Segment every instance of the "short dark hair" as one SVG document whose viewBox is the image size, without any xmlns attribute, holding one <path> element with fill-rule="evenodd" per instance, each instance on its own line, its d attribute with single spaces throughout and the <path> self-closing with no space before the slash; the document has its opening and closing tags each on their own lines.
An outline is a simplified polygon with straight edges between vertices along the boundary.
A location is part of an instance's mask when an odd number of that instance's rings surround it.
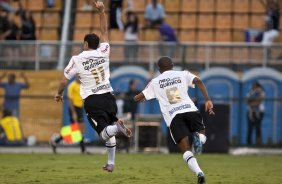
<svg viewBox="0 0 282 184">
<path fill-rule="evenodd" d="M 84 38 L 84 42 L 87 42 L 88 43 L 88 47 L 92 49 L 97 49 L 99 44 L 99 40 L 100 42 L 99 36 L 97 36 L 97 35 L 93 33 L 88 33 L 90 34 L 86 34 Z"/>
<path fill-rule="evenodd" d="M 9 109 L 4 109 L 3 112 L 3 117 L 12 116 L 12 111 Z"/>
<path fill-rule="evenodd" d="M 133 79 L 132 78 L 129 82 L 129 86 L 132 86 L 136 81 Z"/>
</svg>

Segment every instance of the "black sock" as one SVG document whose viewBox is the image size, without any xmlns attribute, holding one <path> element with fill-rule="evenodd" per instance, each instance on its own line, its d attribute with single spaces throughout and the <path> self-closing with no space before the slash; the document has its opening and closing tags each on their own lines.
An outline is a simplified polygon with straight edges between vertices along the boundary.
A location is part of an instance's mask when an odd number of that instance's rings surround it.
<svg viewBox="0 0 282 184">
<path fill-rule="evenodd" d="M 80 144 L 81 152 L 84 153 L 85 152 L 85 148 L 84 139 L 83 137 L 81 141 L 80 140 Z"/>
</svg>

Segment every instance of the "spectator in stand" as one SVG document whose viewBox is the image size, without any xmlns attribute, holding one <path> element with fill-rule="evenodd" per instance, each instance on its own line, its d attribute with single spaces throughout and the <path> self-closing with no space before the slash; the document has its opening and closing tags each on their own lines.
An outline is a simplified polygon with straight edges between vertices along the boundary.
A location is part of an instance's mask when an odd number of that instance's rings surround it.
<svg viewBox="0 0 282 184">
<path fill-rule="evenodd" d="M 11 111 L 7 109 L 3 111 L 3 117 L 0 121 L 0 145 L 14 146 L 18 146 L 23 145 L 25 144 L 18 119 L 17 117 L 12 116 L 12 111 Z"/>
<path fill-rule="evenodd" d="M 7 20 L 8 22 L 7 18 L 7 14 L 0 6 L 0 41 L 4 38 L 4 34 L 6 31 L 6 27 L 5 27 L 7 24 Z M 3 48 L 0 48 L 0 55 L 3 56 L 5 52 L 4 53 Z"/>
<path fill-rule="evenodd" d="M 124 54 L 127 61 L 132 62 L 137 58 L 138 50 L 137 42 L 138 40 L 138 33 L 139 29 L 138 24 L 138 19 L 137 15 L 133 12 L 131 11 L 127 11 L 126 14 L 126 20 L 124 24 L 124 37 L 126 44 L 124 50 Z"/>
<path fill-rule="evenodd" d="M 177 42 L 178 44 L 178 40 L 176 34 L 176 33 L 173 27 L 172 27 L 168 24 L 164 22 L 161 22 L 157 24 L 157 28 L 159 29 L 160 35 L 160 53 L 162 56 L 166 56 L 173 57 L 176 47 Z"/>
<path fill-rule="evenodd" d="M 55 4 L 54 5 L 54 0 L 45 0 L 46 4 L 48 8 L 53 8 Z"/>
<path fill-rule="evenodd" d="M 18 3 L 19 4 L 19 8 L 17 12 L 17 13 L 20 17 L 21 21 L 20 38 L 20 40 L 36 40 L 36 32 L 35 34 L 36 27 L 34 19 L 31 11 L 27 10 L 24 9 L 22 4 L 20 0 Z"/>
<path fill-rule="evenodd" d="M 266 10 L 266 29 L 263 34 L 262 40 L 262 44 L 265 45 L 271 45 L 274 39 L 278 37 L 279 36 L 279 32 L 280 14 L 280 0 L 260 0 L 260 1 L 264 6 Z"/>
<path fill-rule="evenodd" d="M 131 115 L 131 120 L 134 121 L 136 120 L 136 115 L 137 111 L 138 103 L 134 101 L 134 97 L 141 92 L 137 88 L 137 81 L 133 79 L 129 81 L 129 88 L 125 95 L 124 112 L 129 112 Z"/>
<path fill-rule="evenodd" d="M 16 24 L 14 20 L 14 18 L 15 14 L 13 13 L 9 13 L 6 18 L 6 20 L 7 20 L 5 25 L 4 26 L 4 33 L 1 35 L 0 40 L 18 40 L 19 38 L 19 28 Z"/>
<path fill-rule="evenodd" d="M 15 14 L 13 13 L 9 13 L 7 16 L 7 20 L 5 25 L 4 26 L 4 33 L 1 35 L 0 40 L 5 40 L 12 41 L 19 40 L 20 32 L 20 30 L 18 26 L 15 22 Z M 19 46 L 14 44 L 9 44 L 3 50 L 3 55 L 8 58 L 6 60 L 8 66 L 13 65 L 13 63 L 14 63 L 18 62 L 19 56 Z"/>
<path fill-rule="evenodd" d="M 145 21 L 146 27 L 153 27 L 157 24 L 159 24 L 164 21 L 163 20 L 165 17 L 165 12 L 163 7 L 159 2 L 158 4 L 157 0 L 152 0 L 152 3 L 148 5 L 147 6 L 145 10 Z"/>
<path fill-rule="evenodd" d="M 124 29 L 122 21 L 122 8 L 123 0 L 111 0 L 109 5 L 110 13 L 110 25 L 109 25 L 111 29 L 117 29 L 122 30 Z"/>
<path fill-rule="evenodd" d="M 263 102 L 265 97 L 265 93 L 263 88 L 261 84 L 258 82 L 254 82 L 256 83 L 253 83 L 249 92 L 247 95 L 248 111 L 247 115 L 248 125 L 247 144 L 250 145 L 252 144 L 252 134 L 254 128 L 256 132 L 256 145 L 261 145 L 261 126 L 264 114 L 264 104 Z"/>
<path fill-rule="evenodd" d="M 12 115 L 16 117 L 19 117 L 19 107 L 20 93 L 22 89 L 28 89 L 29 87 L 29 83 L 27 78 L 24 73 L 21 73 L 20 75 L 24 81 L 24 83 L 18 82 L 16 82 L 16 75 L 14 74 L 13 73 L 8 75 L 8 82 L 3 82 L 2 80 L 6 75 L 6 73 L 5 73 L 0 76 L 0 88 L 2 88 L 5 90 L 4 101 L 4 109 L 8 109 L 12 111 Z"/>
</svg>

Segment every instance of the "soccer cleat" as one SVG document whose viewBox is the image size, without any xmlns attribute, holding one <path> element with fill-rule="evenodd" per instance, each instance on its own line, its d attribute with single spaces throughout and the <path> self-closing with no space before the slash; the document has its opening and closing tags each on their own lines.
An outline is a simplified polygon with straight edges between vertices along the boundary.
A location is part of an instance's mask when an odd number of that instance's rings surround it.
<svg viewBox="0 0 282 184">
<path fill-rule="evenodd" d="M 198 179 L 198 184 L 205 184 L 205 178 L 203 173 L 202 172 L 198 173 L 198 177 L 197 175 Z"/>
<path fill-rule="evenodd" d="M 120 134 L 125 136 L 129 138 L 130 136 L 131 138 L 132 133 L 130 129 L 125 126 L 122 120 L 118 120 L 116 123 L 118 131 L 118 134 Z"/>
<path fill-rule="evenodd" d="M 103 170 L 110 172 L 113 172 L 114 168 L 114 165 L 112 164 L 105 164 L 107 165 L 103 166 Z"/>
<path fill-rule="evenodd" d="M 194 132 L 193 135 L 193 145 L 194 151 L 196 154 L 200 154 L 202 151 L 202 149 L 203 145 L 200 139 L 199 134 L 198 132 Z"/>
</svg>

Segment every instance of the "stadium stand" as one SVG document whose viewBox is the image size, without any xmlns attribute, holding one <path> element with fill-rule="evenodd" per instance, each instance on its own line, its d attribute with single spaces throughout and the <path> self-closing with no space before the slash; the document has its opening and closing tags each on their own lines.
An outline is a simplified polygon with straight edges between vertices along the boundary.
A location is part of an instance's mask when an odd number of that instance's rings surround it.
<svg viewBox="0 0 282 184">
<path fill-rule="evenodd" d="M 40 40 L 58 40 L 60 35 L 61 21 L 62 16 L 60 15 L 62 14 L 63 2 L 62 0 L 54 0 L 54 6 L 50 8 L 46 6 L 45 0 L 38 0 L 34 1 L 30 0 L 20 0 L 20 1 L 22 5 L 25 10 L 29 10 L 32 12 L 35 22 L 37 35 L 37 39 Z M 12 5 L 15 9 L 19 9 L 17 1 L 11 1 Z M 50 32 L 50 34 L 47 33 Z"/>
<path fill-rule="evenodd" d="M 165 21 L 173 27 L 179 34 L 179 41 L 228 41 L 237 42 L 244 41 L 244 33 L 248 28 L 262 30 L 264 26 L 265 9 L 259 1 L 260 0 L 226 0 L 222 1 L 218 0 L 176 0 L 172 1 L 168 0 L 159 0 L 159 2 L 163 4 L 166 12 L 166 17 Z M 37 35 L 39 40 L 58 40 L 60 36 L 63 7 L 64 1 L 60 0 L 55 0 L 54 7 L 48 8 L 44 0 L 38 0 L 34 1 L 30 0 L 21 0 L 24 9 L 27 9 L 32 11 L 36 24 Z M 99 18 L 97 14 L 94 10 L 82 10 L 81 7 L 83 6 L 84 0 L 78 0 L 74 2 L 73 11 L 74 20 L 72 38 L 74 41 L 80 41 L 84 34 L 96 29 L 100 25 L 98 24 Z M 144 11 L 150 0 L 139 0 L 133 2 L 132 10 L 137 13 L 141 27 L 144 27 Z M 144 33 L 148 29 L 141 29 L 140 38 L 141 41 L 148 41 L 152 40 L 151 35 Z M 115 41 L 123 41 L 123 34 L 119 33 L 113 37 Z M 203 32 L 211 32 L 207 38 L 201 38 Z M 225 39 L 217 36 L 219 32 L 224 32 Z M 123 9 L 128 8 L 128 1 L 124 1 Z M 104 2 L 108 12 L 109 0 L 105 0 Z M 18 8 L 17 2 L 13 1 L 11 6 Z M 184 34 L 189 32 L 193 34 L 190 36 L 184 36 Z M 277 40 L 282 40 L 282 35 Z"/>
<path fill-rule="evenodd" d="M 261 30 L 264 28 L 264 23 L 265 9 L 258 0 L 226 0 L 222 1 L 218 0 L 176 0 L 172 1 L 168 0 L 160 0 L 158 1 L 164 5 L 166 12 L 166 17 L 165 21 L 171 25 L 175 29 L 179 32 L 179 41 L 215 41 L 220 42 L 225 41 L 240 42 L 244 42 L 244 32 L 249 28 Z M 91 29 L 97 26 L 95 17 L 97 17 L 96 12 L 92 11 L 82 12 L 79 8 L 84 1 L 79 0 L 75 12 L 75 24 L 74 29 L 81 28 L 81 26 L 86 27 Z M 141 28 L 144 24 L 144 11 L 146 6 L 151 0 L 139 0 L 133 2 L 132 10 L 136 12 L 139 18 Z M 142 33 L 147 31 L 147 29 L 141 29 L 140 40 L 145 41 L 151 41 L 152 39 L 150 34 Z M 123 35 L 118 33 L 115 37 L 115 41 L 123 41 Z M 73 39 L 78 41 L 79 36 L 77 36 L 78 33 L 74 30 Z M 124 1 L 123 9 L 127 9 L 128 5 L 127 1 Z M 208 34 L 205 38 L 201 38 L 203 32 L 208 32 Z M 219 32 L 224 33 L 223 38 L 217 36 Z M 189 32 L 193 34 L 190 36 L 184 36 L 184 34 Z M 105 0 L 106 4 L 108 4 L 110 0 Z M 282 39 L 281 35 L 278 40 Z"/>
</svg>

